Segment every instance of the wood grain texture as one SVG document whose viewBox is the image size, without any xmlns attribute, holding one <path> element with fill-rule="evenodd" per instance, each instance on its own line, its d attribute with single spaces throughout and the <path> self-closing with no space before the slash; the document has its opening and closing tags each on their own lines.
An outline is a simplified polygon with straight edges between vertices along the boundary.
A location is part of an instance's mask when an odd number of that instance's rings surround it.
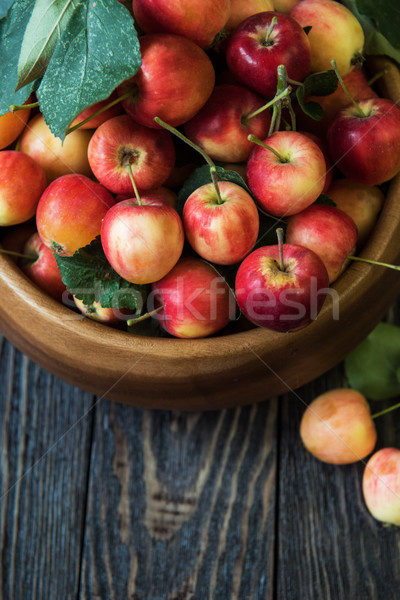
<svg viewBox="0 0 400 600">
<path fill-rule="evenodd" d="M 267 599 L 273 596 L 276 458 L 276 400 L 249 407 L 219 412 L 192 413 L 143 411 L 103 401 L 99 406 L 96 420 L 83 559 L 81 599 L 174 600 L 202 599 Z"/>
<path fill-rule="evenodd" d="M 0 599 L 45 600 L 75 598 L 79 587 L 80 559 L 86 501 L 86 495 L 92 428 L 91 408 L 93 397 L 61 382 L 36 366 L 18 352 L 0 335 L 0 444 L 1 452 L 0 475 Z"/>
<path fill-rule="evenodd" d="M 296 600 L 300 597 L 310 600 L 336 600 L 340 598 L 370 600 L 395 600 L 399 598 L 400 575 L 400 530 L 386 527 L 372 518 L 364 503 L 361 486 L 365 461 L 341 467 L 322 463 L 309 454 L 301 445 L 298 431 L 301 417 L 307 404 L 319 394 L 332 388 L 347 385 L 342 369 L 336 368 L 322 378 L 284 398 L 282 402 L 282 417 L 280 425 L 279 460 L 279 496 L 277 558 L 279 566 L 277 579 L 276 598 L 288 600 Z M 376 448 L 387 446 L 400 446 L 400 423 L 399 414 L 391 413 L 377 420 L 378 443 Z M 373 412 L 400 401 L 400 397 L 386 402 L 371 402 Z M 391 320 L 400 324 L 398 303 L 391 312 Z"/>
</svg>

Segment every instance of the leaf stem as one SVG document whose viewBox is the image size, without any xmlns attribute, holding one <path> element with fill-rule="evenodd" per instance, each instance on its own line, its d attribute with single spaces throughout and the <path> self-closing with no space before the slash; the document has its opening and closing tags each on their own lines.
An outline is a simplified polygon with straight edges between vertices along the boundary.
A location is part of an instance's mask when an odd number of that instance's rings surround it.
<svg viewBox="0 0 400 600">
<path fill-rule="evenodd" d="M 214 185 L 217 197 L 217 203 L 222 204 L 223 202 L 219 188 L 218 184 L 216 167 L 215 164 L 205 151 L 201 147 L 197 145 L 180 132 L 175 128 L 156 116 L 153 120 L 159 125 L 177 137 L 182 141 L 187 144 L 201 155 L 210 167 L 210 173 L 212 181 Z"/>
<path fill-rule="evenodd" d="M 275 149 L 261 141 L 261 140 L 252 134 L 250 134 L 247 139 L 252 142 L 270 151 L 279 159 L 281 163 L 286 163 L 289 161 L 286 159 L 277 151 Z"/>
<path fill-rule="evenodd" d="M 128 326 L 133 326 L 137 323 L 145 320 L 155 315 L 163 309 L 164 307 L 161 305 L 155 309 L 144 314 L 134 319 L 130 319 L 126 321 Z"/>
<path fill-rule="evenodd" d="M 39 102 L 33 102 L 33 103 L 21 105 L 10 105 L 9 110 L 13 113 L 17 111 L 22 110 L 28 109 L 35 108 L 39 106 Z"/>
<path fill-rule="evenodd" d="M 374 419 L 390 412 L 398 408 L 400 408 L 400 403 L 398 403 L 396 404 L 391 406 L 383 410 L 372 415 L 371 414 L 371 419 Z"/>
<path fill-rule="evenodd" d="M 366 118 L 367 116 L 360 106 L 359 105 L 354 99 L 345 85 L 343 79 L 340 74 L 337 68 L 336 63 L 334 59 L 333 58 L 330 62 L 341 85 L 343 90 L 348 97 L 359 113 L 361 117 Z"/>
<path fill-rule="evenodd" d="M 90 116 L 66 130 L 66 135 L 74 131 L 91 120 L 95 117 L 117 104 L 128 97 L 132 96 L 132 92 L 130 91 L 111 101 L 99 109 L 94 113 Z"/>
<path fill-rule="evenodd" d="M 141 198 L 133 176 L 132 167 L 130 163 L 128 161 L 127 168 L 128 172 L 130 177 L 134 192 L 135 196 L 139 206 L 143 205 L 142 204 Z"/>
<path fill-rule="evenodd" d="M 348 255 L 348 259 L 356 261 L 363 262 L 371 264 L 388 268 L 395 270 L 400 271 L 400 266 L 387 263 L 380 262 L 372 259 L 367 259 L 351 255 Z"/>
</svg>

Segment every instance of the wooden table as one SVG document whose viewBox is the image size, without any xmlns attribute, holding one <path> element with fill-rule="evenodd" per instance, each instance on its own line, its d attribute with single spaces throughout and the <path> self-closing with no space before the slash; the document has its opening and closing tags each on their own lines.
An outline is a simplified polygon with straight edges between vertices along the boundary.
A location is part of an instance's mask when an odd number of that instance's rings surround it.
<svg viewBox="0 0 400 600">
<path fill-rule="evenodd" d="M 96 398 L 53 377 L 27 359 L 0 336 L 1 486 L 1 599 L 23 600 L 115 599 L 120 600 L 253 599 L 304 600 L 397 600 L 400 596 L 400 532 L 377 523 L 365 509 L 361 492 L 362 463 L 343 467 L 321 464 L 304 450 L 298 436 L 299 421 L 306 404 L 320 392 L 345 384 L 342 365 L 294 393 L 241 408 L 216 412 L 194 413 L 142 410 Z M 394 413 L 378 420 L 379 446 L 400 444 L 400 417 Z"/>
</svg>

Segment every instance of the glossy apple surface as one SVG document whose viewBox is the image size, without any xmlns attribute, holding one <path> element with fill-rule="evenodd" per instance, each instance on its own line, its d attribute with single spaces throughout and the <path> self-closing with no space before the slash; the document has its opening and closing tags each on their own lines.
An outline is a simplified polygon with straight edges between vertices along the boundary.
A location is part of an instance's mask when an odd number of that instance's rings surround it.
<svg viewBox="0 0 400 600">
<path fill-rule="evenodd" d="M 314 202 L 321 193 L 324 187 L 326 175 L 326 163 L 322 152 L 315 142 L 305 135 L 291 131 L 279 131 L 264 140 L 265 144 L 271 147 L 279 153 L 280 158 L 268 149 L 255 144 L 248 161 L 246 173 L 248 185 L 262 208 L 267 212 L 276 216 L 285 216 L 294 214 L 299 212 Z"/>
<path fill-rule="evenodd" d="M 142 30 L 147 33 L 170 33 L 183 36 L 190 39 L 203 49 L 209 48 L 217 35 L 224 27 L 230 15 L 230 0 L 168 0 L 133 0 L 133 10 L 135 17 Z"/>
<path fill-rule="evenodd" d="M 99 181 L 113 193 L 120 194 L 133 193 L 132 182 L 126 165 L 130 164 L 135 181 L 139 191 L 146 191 L 161 186 L 169 176 L 175 163 L 175 152 L 171 134 L 164 130 L 151 129 L 138 124 L 127 115 L 121 115 L 108 120 L 97 128 L 90 141 L 88 148 L 88 156 L 91 169 Z"/>
<path fill-rule="evenodd" d="M 20 150 L 30 156 L 40 164 L 45 171 L 48 183 L 52 182 L 56 178 L 69 173 L 79 173 L 90 177 L 92 174 L 89 164 L 87 154 L 88 146 L 92 133 L 91 131 L 77 130 L 68 135 L 63 142 L 52 134 L 42 115 L 38 114 L 30 120 L 21 137 Z"/>
<path fill-rule="evenodd" d="M 301 82 L 308 74 L 310 69 L 311 53 L 308 38 L 301 26 L 292 18 L 283 14 L 270 11 L 256 14 L 248 18 L 234 31 L 229 40 L 226 55 L 228 67 L 239 80 L 250 88 L 268 98 L 274 97 L 277 90 L 277 67 L 281 64 L 285 65 L 289 78 Z M 270 33 L 269 31 L 273 17 L 278 21 Z"/>
<path fill-rule="evenodd" d="M 353 220 L 346 214 L 337 208 L 328 205 L 314 204 L 301 212 L 290 217 L 287 222 L 286 239 L 287 243 L 301 245 L 314 251 L 323 260 L 329 275 L 330 284 L 337 279 L 348 263 L 347 257 L 354 251 L 357 240 L 357 228 Z"/>
<path fill-rule="evenodd" d="M 330 153 L 333 160 L 343 174 L 350 179 L 366 185 L 378 185 L 391 179 L 400 171 L 400 108 L 394 103 L 382 97 L 358 101 L 358 104 L 365 116 L 361 116 L 356 107 L 351 105 L 341 111 L 331 124 L 328 130 L 327 136 Z"/>
<path fill-rule="evenodd" d="M 337 208 L 343 211 L 351 217 L 357 226 L 358 233 L 357 246 L 359 247 L 363 246 L 372 232 L 383 204 L 385 196 L 381 189 L 376 186 L 366 186 L 346 178 L 334 181 L 327 191 L 327 195 L 335 202 Z"/>
<path fill-rule="evenodd" d="M 171 271 L 159 281 L 152 285 L 151 308 L 163 307 L 161 311 L 157 313 L 157 318 L 164 329 L 176 337 L 183 338 L 196 338 L 209 336 L 221 330 L 235 317 L 236 305 L 234 297 L 226 282 L 211 265 L 198 258 L 187 257 L 181 259 Z"/>
<path fill-rule="evenodd" d="M 100 184 L 93 181 L 83 175 L 71 174 L 60 177 L 49 185 L 41 197 L 37 208 L 36 219 L 38 232 L 43 242 L 52 250 L 61 255 L 70 256 L 78 249 L 87 245 L 100 233 L 102 220 L 109 209 L 115 202 L 112 194 Z"/>
<path fill-rule="evenodd" d="M 199 112 L 189 121 L 184 126 L 186 136 L 202 148 L 212 159 L 224 162 L 245 162 L 251 152 L 253 145 L 247 138 L 250 133 L 262 139 L 268 135 L 271 118 L 269 111 L 265 110 L 251 119 L 245 119 L 250 115 L 265 104 L 263 97 L 240 85 L 221 84 L 215 87 L 213 92 L 209 99 Z"/>
<path fill-rule="evenodd" d="M 303 415 L 300 426 L 300 435 L 303 443 L 307 450 L 320 460 L 332 464 L 349 464 L 361 460 L 370 454 L 375 447 L 377 436 L 375 426 L 371 417 L 369 405 L 364 396 L 359 392 L 352 389 L 341 388 L 331 390 L 320 395 L 310 403 Z"/>
<path fill-rule="evenodd" d="M 23 131 L 30 116 L 30 109 L 25 109 L 14 112 L 8 112 L 1 116 L 0 117 L 0 151 L 14 142 Z"/>
<path fill-rule="evenodd" d="M 385 523 L 400 526 L 400 449 L 389 447 L 380 450 L 373 454 L 365 467 L 362 484 L 363 496 L 368 509 L 374 518 Z"/>
<path fill-rule="evenodd" d="M 182 222 L 176 210 L 162 200 L 142 196 L 140 206 L 137 200 L 133 198 L 119 202 L 107 212 L 103 220 L 101 228 L 101 240 L 104 252 L 111 265 L 120 276 L 133 283 L 140 284 L 146 284 L 154 282 L 162 278 L 174 267 L 182 252 L 184 241 L 184 234 Z"/>
<path fill-rule="evenodd" d="M 184 123 L 194 116 L 206 102 L 211 94 L 214 87 L 215 77 L 214 67 L 206 53 L 192 41 L 181 36 L 159 33 L 161 34 L 148 34 L 140 37 L 140 46 L 142 58 L 141 68 L 134 77 L 122 83 L 117 90 L 118 94 L 122 95 L 131 91 L 131 96 L 121 102 L 125 110 L 135 121 L 145 126 L 159 128 L 153 118 L 157 116 L 172 126 L 176 127 Z"/>
<path fill-rule="evenodd" d="M 334 58 L 339 71 L 342 76 L 349 72 L 362 54 L 364 43 L 364 35 L 362 27 L 352 12 L 343 5 L 333 0 L 302 0 L 293 7 L 290 14 L 302 27 L 312 26 L 308 35 L 311 47 L 311 72 L 318 72 L 333 68 L 330 61 Z"/>
<path fill-rule="evenodd" d="M 333 171 L 334 167 L 331 159 L 326 141 L 322 137 L 307 131 L 301 131 L 302 134 L 308 137 L 315 142 L 322 152 L 325 160 L 325 169 L 326 173 L 324 186 L 321 193 L 326 194 L 329 187 L 330 187 L 333 177 Z"/>
<path fill-rule="evenodd" d="M 41 289 L 60 302 L 62 301 L 62 296 L 66 289 L 64 284 L 53 253 L 42 241 L 39 234 L 35 233 L 26 241 L 22 253 L 33 257 L 32 260 L 22 259 L 20 263 L 21 268 L 28 277 Z"/>
<path fill-rule="evenodd" d="M 213 183 L 201 186 L 188 197 L 184 206 L 182 218 L 187 239 L 194 250 L 203 258 L 217 264 L 226 265 L 235 264 L 244 258 L 252 249 L 257 239 L 259 227 L 259 217 L 257 208 L 252 198 L 242 187 L 230 182 L 221 181 L 218 185 L 223 203 L 219 204 Z"/>
<path fill-rule="evenodd" d="M 316 319 L 325 299 L 327 289 L 329 284 L 327 271 L 321 259 L 313 252 L 304 247 L 292 244 L 283 244 L 284 270 L 279 269 L 279 250 L 278 245 L 266 246 L 257 249 L 244 259 L 237 272 L 235 287 L 237 302 L 242 312 L 250 321 L 256 325 L 280 332 L 294 331 L 303 328 Z"/>
<path fill-rule="evenodd" d="M 0 152 L 0 226 L 8 226 L 22 223 L 28 220 L 34 216 L 39 200 L 46 186 L 46 176 L 41 166 L 29 156 L 21 152 L 12 150 L 4 150 Z"/>
</svg>

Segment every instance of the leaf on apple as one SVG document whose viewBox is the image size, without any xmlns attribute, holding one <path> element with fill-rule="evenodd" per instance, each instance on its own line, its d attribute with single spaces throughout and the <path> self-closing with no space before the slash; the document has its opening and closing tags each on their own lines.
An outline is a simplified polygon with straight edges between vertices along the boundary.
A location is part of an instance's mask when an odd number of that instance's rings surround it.
<svg viewBox="0 0 400 600">
<path fill-rule="evenodd" d="M 194 171 L 185 182 L 179 192 L 176 209 L 181 216 L 183 207 L 187 199 L 195 190 L 204 185 L 211 183 L 212 181 L 210 173 L 210 167 L 207 165 L 203 165 Z M 251 192 L 243 179 L 237 172 L 225 169 L 217 165 L 216 169 L 219 182 L 220 181 L 230 181 L 242 187 L 252 196 Z"/>
<path fill-rule="evenodd" d="M 366 339 L 352 352 L 345 358 L 345 369 L 347 378 L 351 387 L 358 390 L 371 400 L 381 400 L 395 397 L 400 394 L 400 380 L 399 376 L 400 354 L 400 327 L 385 323 L 380 323 Z"/>
<path fill-rule="evenodd" d="M 88 306 L 97 300 L 103 308 L 124 308 L 141 311 L 147 297 L 148 286 L 136 285 L 129 282 L 119 276 L 110 265 L 105 256 L 99 236 L 88 245 L 76 251 L 72 257 L 55 256 L 63 281 L 69 291 Z"/>
<path fill-rule="evenodd" d="M 38 78 L 43 76 L 53 52 L 75 9 L 76 4 L 76 0 L 36 0 L 31 17 L 26 28 L 22 43 L 19 57 L 18 72 L 18 89 Z"/>
<path fill-rule="evenodd" d="M 371 55 L 386 55 L 397 61 L 400 65 L 400 39 L 398 33 L 400 29 L 400 6 L 398 0 L 342 0 L 342 2 L 355 16 L 360 23 L 364 31 L 365 37 L 364 53 Z"/>
<path fill-rule="evenodd" d="M 326 96 L 335 92 L 338 84 L 338 79 L 333 69 L 309 75 L 304 81 L 303 84 L 296 89 L 296 95 L 299 105 L 306 114 L 315 120 L 321 120 L 324 113 L 322 108 L 318 103 L 313 101 L 305 102 L 305 98 L 308 96 Z"/>
<path fill-rule="evenodd" d="M 32 83 L 15 92 L 18 81 L 18 63 L 20 50 L 25 30 L 30 19 L 34 5 L 34 1 L 24 0 L 15 0 L 9 9 L 5 17 L 0 20 L 0 62 L 1 66 L 0 75 L 0 116 L 9 111 L 9 107 L 13 104 L 18 105 L 23 104 L 29 97 L 34 87 Z"/>
<path fill-rule="evenodd" d="M 139 70 L 141 63 L 140 47 L 132 16 L 124 6 L 114 0 L 96 0 L 92 2 L 76 3 L 74 10 L 57 43 L 37 92 L 40 108 L 46 121 L 54 135 L 64 140 L 66 130 L 74 118 L 86 107 L 108 97 L 111 93 L 122 81 L 131 77 Z"/>
</svg>

